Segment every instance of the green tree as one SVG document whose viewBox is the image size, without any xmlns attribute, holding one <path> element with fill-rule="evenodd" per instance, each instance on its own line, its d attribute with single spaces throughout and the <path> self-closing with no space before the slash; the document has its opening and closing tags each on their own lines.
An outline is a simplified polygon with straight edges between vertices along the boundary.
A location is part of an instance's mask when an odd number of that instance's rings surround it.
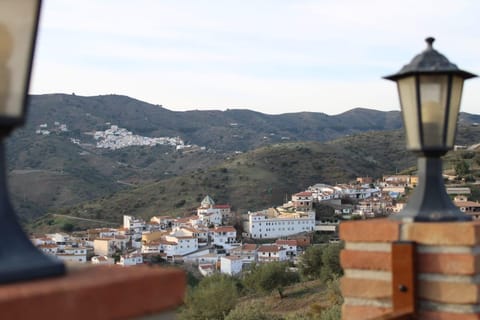
<svg viewBox="0 0 480 320">
<path fill-rule="evenodd" d="M 306 279 L 311 280 L 316 279 L 320 277 L 321 271 L 323 265 L 322 258 L 322 253 L 325 247 L 321 245 L 309 246 L 304 253 L 300 258 L 299 269 L 301 276 Z"/>
<path fill-rule="evenodd" d="M 233 278 L 229 276 L 221 274 L 216 274 L 209 277 L 203 278 L 198 285 L 188 293 L 184 308 L 179 315 L 179 319 L 192 320 L 223 320 L 228 314 L 237 304 L 238 294 L 237 281 Z"/>
<path fill-rule="evenodd" d="M 305 279 L 311 280 L 320 278 L 321 280 L 326 281 L 332 279 L 336 276 L 341 276 L 343 273 L 340 263 L 340 257 L 339 259 L 340 252 L 343 246 L 340 244 L 329 244 L 327 245 L 318 245 L 309 247 L 300 258 L 299 269 L 301 276 Z"/>
<path fill-rule="evenodd" d="M 466 160 L 461 160 L 455 164 L 455 174 L 461 177 L 465 176 L 470 173 L 470 167 Z"/>
<path fill-rule="evenodd" d="M 68 233 L 73 231 L 75 227 L 72 223 L 66 222 L 61 226 L 61 230 Z"/>
<path fill-rule="evenodd" d="M 323 251 L 321 257 L 321 263 L 322 265 L 320 273 L 320 279 L 323 281 L 331 280 L 335 278 L 343 275 L 343 271 L 341 267 L 340 260 L 340 252 L 343 247 L 343 244 L 331 244 L 326 246 Z"/>
<path fill-rule="evenodd" d="M 287 270 L 287 266 L 285 263 L 277 262 L 270 263 L 253 266 L 251 272 L 247 274 L 244 280 L 245 287 L 251 288 L 259 292 L 270 293 L 276 289 L 281 299 L 284 297 L 284 287 L 299 281 L 298 274 Z"/>
</svg>

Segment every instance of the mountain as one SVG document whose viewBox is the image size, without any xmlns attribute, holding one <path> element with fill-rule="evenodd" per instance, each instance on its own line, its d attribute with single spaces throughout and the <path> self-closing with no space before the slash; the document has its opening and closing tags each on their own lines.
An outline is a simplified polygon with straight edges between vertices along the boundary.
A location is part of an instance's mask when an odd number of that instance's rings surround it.
<svg viewBox="0 0 480 320">
<path fill-rule="evenodd" d="M 175 185 L 188 177 L 211 186 L 188 196 L 180 210 L 194 204 L 200 194 L 218 192 L 218 200 L 234 204 L 237 208 L 256 209 L 273 199 L 276 203 L 305 184 L 321 181 L 334 183 L 358 175 L 375 175 L 404 168 L 412 159 L 403 152 L 404 140 L 399 130 L 385 135 L 382 130 L 397 130 L 401 127 L 400 112 L 384 112 L 359 108 L 334 116 L 319 113 L 305 112 L 276 115 L 268 115 L 248 110 L 202 111 L 176 112 L 124 96 L 112 95 L 88 97 L 60 94 L 31 96 L 27 125 L 23 128 L 15 131 L 7 141 L 9 182 L 14 205 L 21 218 L 27 222 L 49 211 L 72 207 L 84 202 L 138 192 L 152 193 L 151 199 L 127 202 L 138 206 L 133 212 L 148 211 L 144 203 L 151 203 L 150 209 L 158 205 L 158 196 L 147 188 L 173 190 L 188 195 Z M 173 146 L 142 147 L 138 146 L 115 150 L 95 148 L 94 132 L 108 129 L 112 125 L 127 129 L 136 135 L 151 137 L 179 137 L 186 143 L 206 147 L 201 149 L 177 151 Z M 478 127 L 471 125 L 480 121 L 480 116 L 461 114 L 460 121 L 468 137 L 464 140 L 465 144 L 478 142 Z M 272 198 L 251 206 L 237 204 L 235 199 L 246 196 L 247 201 L 253 201 L 256 190 L 271 190 Z M 227 168 L 228 175 L 218 173 L 216 177 L 229 178 L 228 184 L 209 175 Z M 199 182 L 185 181 L 183 186 L 190 185 L 198 190 L 203 185 Z M 296 149 L 304 140 L 314 144 Z M 40 130 L 49 130 L 50 135 L 36 134 Z M 239 163 L 232 166 L 228 161 L 239 158 Z M 175 208 L 175 203 L 170 203 L 164 208 Z M 324 142 L 338 139 L 330 143 L 319 144 L 312 141 Z M 248 180 L 240 181 L 239 176 L 246 176 Z M 60 130 L 60 125 L 65 125 L 68 130 Z M 296 169 L 305 167 L 301 174 Z M 253 163 L 257 170 L 246 164 Z M 165 197 L 169 201 L 174 195 L 170 195 Z M 388 159 L 388 165 L 382 164 Z"/>
<path fill-rule="evenodd" d="M 124 96 L 108 95 L 89 97 L 61 94 L 31 95 L 27 127 L 32 128 L 44 123 L 51 125 L 53 121 L 67 124 L 72 135 L 78 138 L 86 138 L 83 133 L 105 129 L 108 122 L 127 129 L 136 134 L 147 136 L 178 136 L 187 142 L 214 149 L 220 152 L 237 150 L 244 151 L 263 145 L 288 139 L 296 141 L 326 141 L 345 135 L 364 131 L 397 129 L 401 127 L 399 112 L 386 112 L 364 109 L 355 109 L 332 117 L 322 113 L 304 112 L 275 115 L 269 115 L 249 110 L 197 111 L 176 112 Z"/>
</svg>

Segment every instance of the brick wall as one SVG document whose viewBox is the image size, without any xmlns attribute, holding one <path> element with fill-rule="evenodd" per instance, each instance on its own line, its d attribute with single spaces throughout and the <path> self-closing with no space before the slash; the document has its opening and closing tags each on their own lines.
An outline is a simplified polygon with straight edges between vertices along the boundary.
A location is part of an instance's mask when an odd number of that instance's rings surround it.
<svg viewBox="0 0 480 320">
<path fill-rule="evenodd" d="M 416 292 L 417 318 L 422 319 L 468 319 L 480 319 L 480 222 L 436 223 L 403 223 L 386 219 L 347 222 L 340 224 L 340 236 L 345 242 L 345 248 L 341 253 L 341 262 L 346 275 L 341 279 L 341 289 L 345 300 L 342 311 L 342 319 L 371 319 L 392 312 L 392 278 L 391 243 L 398 240 L 413 241 L 417 243 L 416 264 Z"/>
<path fill-rule="evenodd" d="M 69 267 L 66 275 L 62 276 L 9 284 L 0 285 L 0 319 L 24 320 L 37 319 L 61 320 L 59 319 L 80 320 L 86 319 L 93 320 L 136 319 L 153 315 L 160 319 L 174 319 L 173 311 L 182 304 L 186 288 L 186 280 L 184 272 L 179 269 L 143 266 L 122 267 L 116 266 Z"/>
</svg>

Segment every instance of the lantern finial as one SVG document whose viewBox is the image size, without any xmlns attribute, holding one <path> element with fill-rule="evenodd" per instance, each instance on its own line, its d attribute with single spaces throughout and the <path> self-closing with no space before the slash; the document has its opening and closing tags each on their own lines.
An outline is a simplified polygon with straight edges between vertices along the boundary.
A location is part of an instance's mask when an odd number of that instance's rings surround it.
<svg viewBox="0 0 480 320">
<path fill-rule="evenodd" d="M 427 42 L 428 46 L 428 48 L 426 49 L 431 50 L 433 49 L 433 43 L 435 40 L 435 38 L 431 37 L 429 37 L 424 40 Z"/>
</svg>

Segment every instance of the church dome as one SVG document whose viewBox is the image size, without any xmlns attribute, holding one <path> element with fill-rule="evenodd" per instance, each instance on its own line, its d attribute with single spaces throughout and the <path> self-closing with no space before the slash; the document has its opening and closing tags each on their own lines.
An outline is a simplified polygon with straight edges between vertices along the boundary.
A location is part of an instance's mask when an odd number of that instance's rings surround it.
<svg viewBox="0 0 480 320">
<path fill-rule="evenodd" d="M 206 208 L 213 207 L 215 204 L 214 200 L 208 195 L 202 200 L 201 205 L 201 207 Z"/>
</svg>

